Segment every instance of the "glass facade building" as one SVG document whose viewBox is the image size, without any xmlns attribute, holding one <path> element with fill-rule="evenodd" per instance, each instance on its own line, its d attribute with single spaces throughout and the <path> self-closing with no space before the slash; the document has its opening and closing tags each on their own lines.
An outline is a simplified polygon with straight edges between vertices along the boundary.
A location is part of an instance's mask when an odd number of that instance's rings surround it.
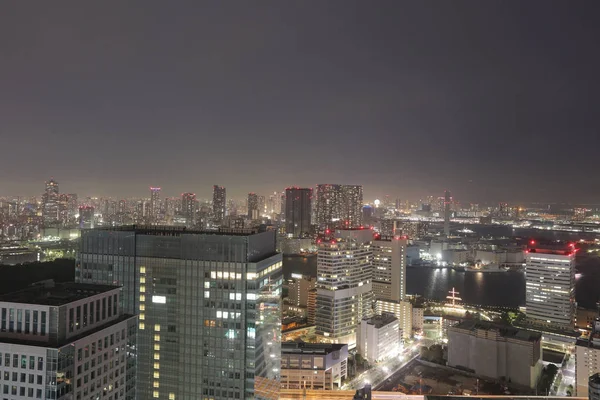
<svg viewBox="0 0 600 400">
<path fill-rule="evenodd" d="M 140 399 L 275 399 L 279 396 L 282 263 L 282 256 L 275 251 L 275 233 L 247 230 L 202 232 L 170 227 L 147 227 L 133 226 L 83 231 L 76 273 L 78 281 L 123 285 L 121 298 L 125 311 L 138 314 L 138 391 Z"/>
</svg>

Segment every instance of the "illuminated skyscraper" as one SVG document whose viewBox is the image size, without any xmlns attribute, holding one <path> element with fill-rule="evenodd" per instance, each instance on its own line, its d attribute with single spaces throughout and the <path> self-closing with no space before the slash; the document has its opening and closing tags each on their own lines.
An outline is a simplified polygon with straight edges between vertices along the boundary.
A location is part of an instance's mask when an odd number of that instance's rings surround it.
<svg viewBox="0 0 600 400">
<path fill-rule="evenodd" d="M 312 192 L 312 188 L 286 188 L 286 207 L 285 218 L 286 234 L 296 238 L 305 237 L 309 235 L 311 231 L 311 212 Z"/>
<path fill-rule="evenodd" d="M 568 330 L 574 330 L 575 304 L 575 249 L 560 250 L 539 248 L 531 248 L 526 255 L 526 313 L 527 319 L 536 324 L 546 326 L 550 328 L 560 328 Z"/>
<path fill-rule="evenodd" d="M 392 237 L 379 237 L 372 241 L 371 247 L 373 254 L 373 291 L 376 299 L 386 300 L 390 300 L 398 302 L 404 300 L 406 293 L 406 253 L 407 239 L 398 236 Z"/>
<path fill-rule="evenodd" d="M 333 228 L 337 227 L 348 228 L 359 227 L 362 223 L 362 219 L 363 193 L 362 186 L 357 185 L 319 184 L 316 190 L 316 210 L 315 215 L 317 225 L 321 228 Z"/>
<path fill-rule="evenodd" d="M 58 183 L 52 177 L 45 185 L 45 191 L 42 197 L 42 213 L 45 225 L 51 225 L 55 224 L 59 221 L 60 217 L 59 196 L 59 187 Z"/>
<path fill-rule="evenodd" d="M 343 185 L 342 188 L 341 214 L 342 226 L 349 228 L 358 227 L 362 225 L 363 190 L 362 185 Z"/>
<path fill-rule="evenodd" d="M 183 193 L 181 201 L 182 203 L 182 213 L 185 218 L 186 222 L 186 226 L 191 227 L 195 225 L 196 221 L 196 210 L 197 206 L 196 195 L 193 193 Z"/>
<path fill-rule="evenodd" d="M 158 222 L 160 211 L 160 194 L 161 188 L 157 187 L 150 187 L 150 193 L 151 195 L 150 200 L 149 211 L 148 215 L 150 223 L 154 224 Z"/>
<path fill-rule="evenodd" d="M 250 230 L 196 232 L 190 229 L 150 226 L 124 226 L 119 228 L 82 231 L 75 278 L 82 283 L 108 283 L 122 286 L 121 297 L 125 313 L 138 314 L 139 323 L 137 352 L 138 369 L 138 399 L 278 399 L 279 390 L 281 319 L 282 256 L 275 251 L 275 233 Z"/>
<path fill-rule="evenodd" d="M 91 206 L 80 206 L 79 209 L 79 229 L 87 229 L 94 228 L 95 223 L 94 218 L 94 213 L 95 209 Z"/>
<path fill-rule="evenodd" d="M 250 219 L 254 220 L 259 218 L 260 214 L 258 206 L 258 195 L 255 193 L 249 193 L 248 195 L 247 206 L 247 217 Z"/>
<path fill-rule="evenodd" d="M 216 224 L 221 224 L 226 214 L 226 203 L 227 205 L 226 196 L 226 191 L 225 187 L 214 185 L 213 188 L 213 210 L 214 220 Z"/>
<path fill-rule="evenodd" d="M 315 331 L 321 340 L 333 343 L 346 343 L 351 348 L 355 347 L 357 328 L 363 317 L 371 316 L 373 311 L 372 272 L 372 254 L 368 243 L 362 243 L 355 240 L 348 239 L 338 241 L 324 242 L 319 245 L 317 260 L 317 291 L 315 321 L 316 326 Z"/>
<path fill-rule="evenodd" d="M 450 234 L 450 212 L 451 212 L 450 208 L 452 200 L 450 192 L 447 189 L 444 194 L 444 234 L 447 236 L 451 235 Z"/>
</svg>

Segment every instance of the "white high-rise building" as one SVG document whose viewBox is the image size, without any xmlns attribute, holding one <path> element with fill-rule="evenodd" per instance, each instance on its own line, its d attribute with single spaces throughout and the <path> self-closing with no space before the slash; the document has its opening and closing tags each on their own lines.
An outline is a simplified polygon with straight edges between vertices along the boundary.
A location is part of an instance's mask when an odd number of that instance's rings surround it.
<svg viewBox="0 0 600 400">
<path fill-rule="evenodd" d="M 317 265 L 317 299 L 315 321 L 317 334 L 323 342 L 338 343 L 347 343 L 351 349 L 356 346 L 356 331 L 361 320 L 365 317 L 371 316 L 373 309 L 372 286 L 372 255 L 369 242 L 365 243 L 351 240 L 332 241 L 320 244 L 318 252 Z"/>
<path fill-rule="evenodd" d="M 357 349 L 359 354 L 369 362 L 374 363 L 388 358 L 397 355 L 401 348 L 401 336 L 399 322 L 393 313 L 384 313 L 370 318 L 364 318 L 361 322 L 357 337 Z"/>
<path fill-rule="evenodd" d="M 406 294 L 406 252 L 407 240 L 399 236 L 392 237 L 380 237 L 372 242 L 371 247 L 373 254 L 373 289 L 374 295 L 377 300 L 390 300 L 399 302 L 403 300 Z"/>
<path fill-rule="evenodd" d="M 550 328 L 559 328 L 569 330 L 574 330 L 575 302 L 575 253 L 574 249 L 562 250 L 532 248 L 526 255 L 526 316 L 530 322 Z"/>
</svg>

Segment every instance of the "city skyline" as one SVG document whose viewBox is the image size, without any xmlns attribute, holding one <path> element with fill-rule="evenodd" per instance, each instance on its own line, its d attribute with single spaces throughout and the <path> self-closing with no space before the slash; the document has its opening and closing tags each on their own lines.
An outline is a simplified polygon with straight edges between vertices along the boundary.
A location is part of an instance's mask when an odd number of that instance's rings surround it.
<svg viewBox="0 0 600 400">
<path fill-rule="evenodd" d="M 167 10 L 160 1 L 111 5 L 72 3 L 65 8 L 43 3 L 34 7 L 18 2 L 8 3 L 0 20 L 3 54 L 0 105 L 4 111 L 0 135 L 11 144 L 2 161 L 13 167 L 1 170 L 2 195 L 33 195 L 49 174 L 60 178 L 73 192 L 101 196 L 131 196 L 143 194 L 146 186 L 159 185 L 171 193 L 208 191 L 215 182 L 230 188 L 229 197 L 237 198 L 248 192 L 266 193 L 291 185 L 314 187 L 319 182 L 363 184 L 367 197 L 393 196 L 415 198 L 447 189 L 473 201 L 563 201 L 583 203 L 595 202 L 600 190 L 589 184 L 585 171 L 594 171 L 594 151 L 600 140 L 593 106 L 599 86 L 600 55 L 594 51 L 598 28 L 593 18 L 598 12 L 598 2 L 578 2 L 578 8 L 563 2 L 492 3 L 456 2 L 431 6 L 422 2 L 382 2 L 377 8 L 358 2 L 231 4 L 220 2 L 182 3 Z M 281 145 L 293 142 L 294 158 Z M 138 189 L 130 182 L 145 182 Z"/>
</svg>

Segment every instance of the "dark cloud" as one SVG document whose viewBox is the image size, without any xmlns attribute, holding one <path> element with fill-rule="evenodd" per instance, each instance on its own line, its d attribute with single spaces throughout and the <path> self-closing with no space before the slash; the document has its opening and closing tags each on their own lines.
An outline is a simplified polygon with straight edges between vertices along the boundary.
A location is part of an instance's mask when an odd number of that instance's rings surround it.
<svg viewBox="0 0 600 400">
<path fill-rule="evenodd" d="M 0 18 L 0 137 L 3 144 L 0 195 L 41 193 L 43 181 L 53 174 L 63 190 L 85 194 L 124 196 L 145 194 L 148 185 L 158 185 L 173 195 L 189 190 L 207 196 L 213 183 L 227 186 L 230 194 L 238 197 L 251 190 L 265 193 L 291 185 L 313 185 L 320 182 L 363 183 L 368 197 L 388 195 L 412 198 L 450 188 L 458 198 L 477 200 L 536 200 L 595 201 L 600 191 L 588 178 L 596 168 L 595 150 L 600 144 L 598 107 L 600 56 L 596 48 L 600 32 L 595 20 L 600 8 L 597 1 L 451 1 L 402 1 L 355 2 L 346 0 L 314 2 L 288 1 L 233 2 L 211 1 L 180 1 L 167 5 L 161 1 L 83 3 L 76 1 L 5 3 Z"/>
</svg>

